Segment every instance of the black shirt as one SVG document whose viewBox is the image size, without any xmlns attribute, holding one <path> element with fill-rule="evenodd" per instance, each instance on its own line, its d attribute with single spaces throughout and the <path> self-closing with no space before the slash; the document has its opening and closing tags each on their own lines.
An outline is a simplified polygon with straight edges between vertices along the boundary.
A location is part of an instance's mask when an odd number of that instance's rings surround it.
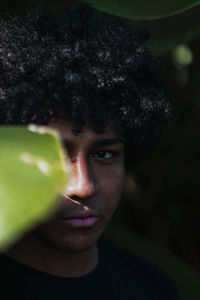
<svg viewBox="0 0 200 300">
<path fill-rule="evenodd" d="M 99 244 L 99 263 L 95 270 L 88 274 L 77 278 L 67 278 L 51 275 L 37 270 L 20 263 L 4 255 L 0 256 L 1 295 L 4 295 L 2 299 L 6 300 L 10 299 L 33 300 L 57 300 L 64 299 L 81 300 L 88 299 L 86 300 L 122 299 L 145 300 L 179 300 L 176 289 L 168 277 L 159 269 L 143 260 L 132 255 L 105 242 L 100 241 Z"/>
</svg>

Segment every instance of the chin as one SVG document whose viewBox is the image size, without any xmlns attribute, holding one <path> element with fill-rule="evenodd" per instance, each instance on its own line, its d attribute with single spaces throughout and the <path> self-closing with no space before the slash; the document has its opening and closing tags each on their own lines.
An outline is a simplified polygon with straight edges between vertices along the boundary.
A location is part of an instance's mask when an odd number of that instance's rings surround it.
<svg viewBox="0 0 200 300">
<path fill-rule="evenodd" d="M 54 239 L 48 237 L 48 236 L 44 239 L 44 235 L 43 238 L 50 246 L 57 250 L 66 252 L 71 253 L 79 253 L 84 252 L 94 247 L 98 239 L 97 237 L 93 238 L 87 237 L 81 237 L 83 236 L 76 237 L 69 239 L 58 238 Z"/>
<path fill-rule="evenodd" d="M 54 230 L 56 229 L 53 225 L 45 227 L 40 228 L 36 233 L 37 237 L 44 243 L 46 243 L 47 246 L 60 251 L 64 251 L 70 253 L 80 253 L 88 250 L 94 247 L 102 234 L 104 230 L 105 226 L 98 224 L 100 225 L 93 228 L 88 228 L 69 230 L 61 230 L 61 228 L 57 229 L 59 230 Z"/>
</svg>

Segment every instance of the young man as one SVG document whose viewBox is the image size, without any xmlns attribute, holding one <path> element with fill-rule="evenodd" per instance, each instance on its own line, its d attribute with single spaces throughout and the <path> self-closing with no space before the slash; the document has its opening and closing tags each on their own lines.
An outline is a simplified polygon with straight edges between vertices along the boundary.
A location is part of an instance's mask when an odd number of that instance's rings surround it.
<svg viewBox="0 0 200 300">
<path fill-rule="evenodd" d="M 15 296 L 21 299 L 81 299 L 154 299 L 178 299 L 172 283 L 162 272 L 149 264 L 104 242 L 99 239 L 117 206 L 123 187 L 126 166 L 140 157 L 158 134 L 161 121 L 169 117 L 170 109 L 165 90 L 160 80 L 159 67 L 143 44 L 147 38 L 144 33 L 133 33 L 117 22 L 113 23 L 97 15 L 91 7 L 84 4 L 80 4 L 66 11 L 65 17 L 59 19 L 51 12 L 45 9 L 33 11 L 23 19 L 18 19 L 10 23 L 2 21 L 0 36 L 0 124 L 16 124 L 21 125 L 33 123 L 51 126 L 59 131 L 65 149 L 69 159 L 70 179 L 60 208 L 55 215 L 26 235 L 0 259 L 2 287 L 9 283 L 10 289 L 5 292 L 4 299 L 11 299 Z"/>
</svg>

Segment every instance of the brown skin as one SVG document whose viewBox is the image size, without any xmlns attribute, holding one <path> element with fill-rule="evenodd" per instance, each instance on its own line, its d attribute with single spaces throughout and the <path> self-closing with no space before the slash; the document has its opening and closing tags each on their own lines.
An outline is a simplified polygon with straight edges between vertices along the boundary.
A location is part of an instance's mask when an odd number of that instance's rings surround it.
<svg viewBox="0 0 200 300">
<path fill-rule="evenodd" d="M 59 276 L 68 277 L 78 277 L 86 274 L 92 271 L 98 263 L 98 256 L 97 241 L 101 235 L 112 216 L 118 204 L 121 194 L 124 182 L 125 173 L 124 166 L 124 144 L 121 136 L 116 133 L 112 128 L 107 128 L 105 132 L 101 134 L 95 133 L 89 126 L 85 126 L 80 134 L 76 135 L 72 134 L 72 124 L 62 120 L 52 123 L 51 127 L 58 130 L 69 158 L 70 174 L 70 178 L 59 210 L 54 217 L 50 220 L 42 224 L 35 230 L 27 235 L 9 251 L 8 255 L 13 258 L 23 263 L 42 271 Z M 94 222 L 86 226 L 82 225 L 72 225 L 73 221 L 80 221 L 80 216 L 95 217 Z M 73 220 L 71 224 L 71 217 Z"/>
</svg>

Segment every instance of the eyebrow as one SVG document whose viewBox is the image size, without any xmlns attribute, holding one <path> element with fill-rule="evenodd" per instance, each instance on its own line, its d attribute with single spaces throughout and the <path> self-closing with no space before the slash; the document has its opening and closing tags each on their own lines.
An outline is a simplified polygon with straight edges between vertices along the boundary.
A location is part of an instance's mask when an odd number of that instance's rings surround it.
<svg viewBox="0 0 200 300">
<path fill-rule="evenodd" d="M 102 147 L 109 146 L 121 143 L 124 143 L 124 139 L 122 138 L 101 138 L 103 139 L 99 139 L 95 140 L 92 144 L 92 147 Z M 62 142 L 65 147 L 69 147 L 74 145 L 74 142 L 72 140 L 65 138 L 60 140 L 62 141 Z"/>
<path fill-rule="evenodd" d="M 108 139 L 99 139 L 94 141 L 93 146 L 96 147 L 101 147 L 106 146 L 113 145 L 121 143 L 124 143 L 124 140 L 121 138 L 112 138 Z"/>
</svg>

